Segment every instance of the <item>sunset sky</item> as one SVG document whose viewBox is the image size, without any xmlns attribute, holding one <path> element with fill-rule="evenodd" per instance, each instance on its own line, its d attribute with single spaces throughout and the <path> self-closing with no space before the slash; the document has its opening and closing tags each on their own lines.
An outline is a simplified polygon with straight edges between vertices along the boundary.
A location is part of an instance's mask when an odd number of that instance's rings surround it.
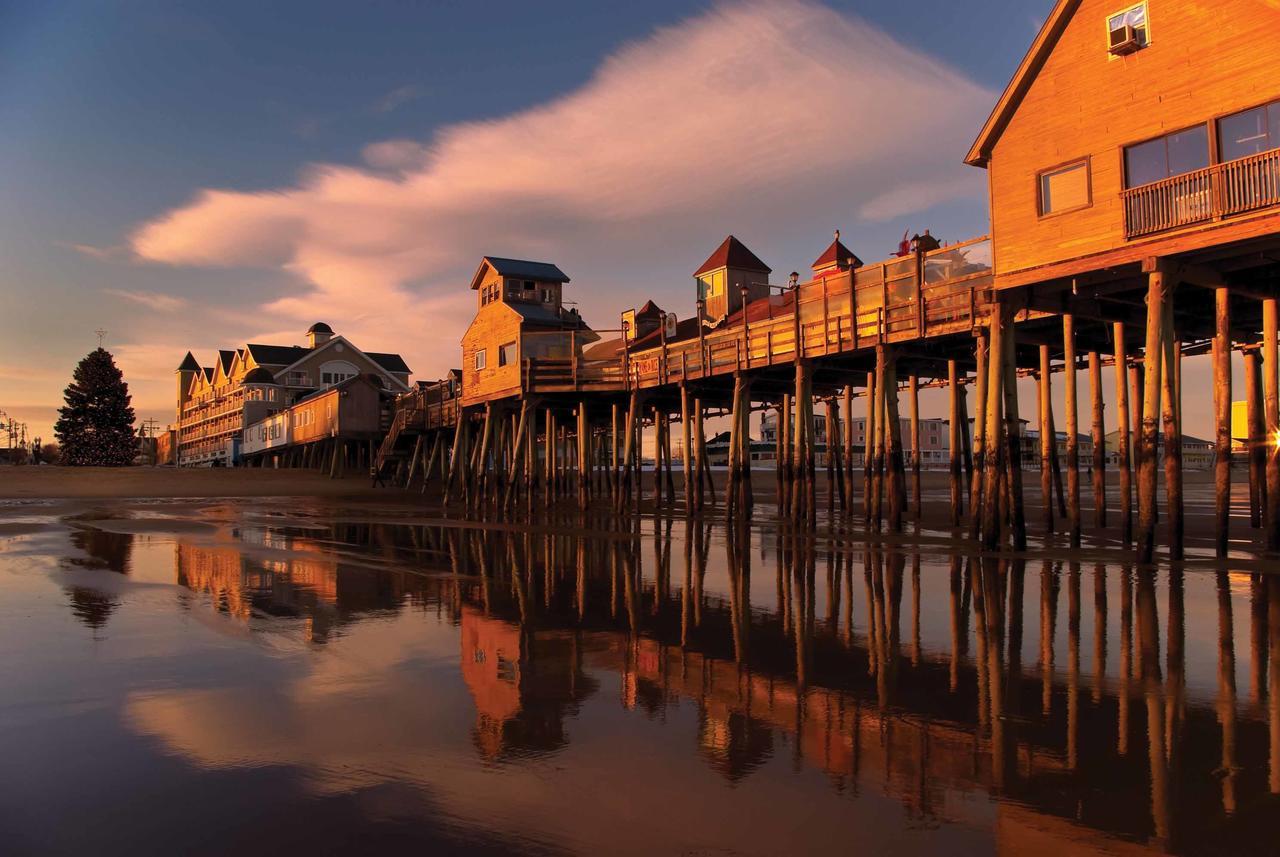
<svg viewBox="0 0 1280 857">
<path fill-rule="evenodd" d="M 555 262 L 573 278 L 566 294 L 598 329 L 616 327 L 619 312 L 651 298 L 682 317 L 693 310 L 692 272 L 729 232 L 735 234 L 775 269 L 775 282 L 809 265 L 840 227 L 848 245 L 867 261 L 885 258 L 908 228 L 956 241 L 988 231 L 984 174 L 960 161 L 1052 4 L 1052 0 L 773 2 L 524 3 L 404 2 L 61 2 L 0 0 L 0 358 L 0 408 L 47 436 L 63 386 L 102 328 L 132 387 L 139 416 L 173 421 L 174 369 L 189 348 L 208 366 L 215 350 L 252 342 L 300 343 L 309 323 L 323 319 L 364 349 L 402 352 L 417 378 L 435 378 L 459 362 L 459 340 L 475 306 L 467 282 L 483 253 Z"/>
</svg>

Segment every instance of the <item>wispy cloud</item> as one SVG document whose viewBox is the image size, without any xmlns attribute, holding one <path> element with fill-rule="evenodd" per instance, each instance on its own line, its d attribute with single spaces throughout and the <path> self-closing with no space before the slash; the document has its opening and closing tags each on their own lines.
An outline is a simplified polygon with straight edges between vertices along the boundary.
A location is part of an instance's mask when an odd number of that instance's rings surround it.
<svg viewBox="0 0 1280 857">
<path fill-rule="evenodd" d="M 397 88 L 385 94 L 375 101 L 373 105 L 373 110 L 378 113 L 389 113 L 406 104 L 421 98 L 423 93 L 420 86 L 409 84 Z"/>
<path fill-rule="evenodd" d="M 114 261 L 127 259 L 132 256 L 132 249 L 127 245 L 111 245 L 103 247 L 87 244 L 62 242 L 61 245 L 88 257 L 103 261 Z"/>
<path fill-rule="evenodd" d="M 181 298 L 160 293 L 132 290 L 110 289 L 103 289 L 104 293 L 136 304 L 158 312 L 172 312 L 186 306 L 186 301 Z"/>
<path fill-rule="evenodd" d="M 983 177 L 959 163 L 994 96 L 954 69 L 902 45 L 868 23 L 803 0 L 762 0 L 721 6 L 617 50 L 582 87 L 550 102 L 495 120 L 453 125 L 426 142 L 387 141 L 366 147 L 362 166 L 312 165 L 290 186 L 258 193 L 202 189 L 189 203 L 138 227 L 130 244 L 142 259 L 176 265 L 241 266 L 283 269 L 307 285 L 304 291 L 264 307 L 283 327 L 326 318 L 365 345 L 403 350 L 417 372 L 439 372 L 457 361 L 457 337 L 423 336 L 424 325 L 460 335 L 473 306 L 463 282 L 483 252 L 549 258 L 568 267 L 586 311 L 611 313 L 659 280 L 687 282 L 686 273 L 730 230 L 746 236 L 770 235 L 782 227 L 827 235 L 831 227 L 901 217 L 958 198 L 982 199 Z"/>
</svg>

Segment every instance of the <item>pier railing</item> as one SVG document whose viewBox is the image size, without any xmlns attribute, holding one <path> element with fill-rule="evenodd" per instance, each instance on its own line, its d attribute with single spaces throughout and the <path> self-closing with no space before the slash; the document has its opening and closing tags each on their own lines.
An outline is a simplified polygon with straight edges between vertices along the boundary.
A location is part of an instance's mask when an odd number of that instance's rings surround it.
<svg viewBox="0 0 1280 857">
<path fill-rule="evenodd" d="M 1171 178 L 1122 191 L 1126 238 L 1133 238 L 1252 211 L 1280 204 L 1280 148 L 1205 168 Z"/>
<path fill-rule="evenodd" d="M 797 357 L 816 358 L 891 343 L 970 330 L 986 316 L 991 301 L 992 275 L 990 239 L 979 238 L 916 256 L 901 257 L 802 284 L 796 290 L 774 298 L 724 326 L 705 330 L 699 337 L 631 353 L 626 363 L 628 385 L 645 387 L 795 361 Z"/>
</svg>

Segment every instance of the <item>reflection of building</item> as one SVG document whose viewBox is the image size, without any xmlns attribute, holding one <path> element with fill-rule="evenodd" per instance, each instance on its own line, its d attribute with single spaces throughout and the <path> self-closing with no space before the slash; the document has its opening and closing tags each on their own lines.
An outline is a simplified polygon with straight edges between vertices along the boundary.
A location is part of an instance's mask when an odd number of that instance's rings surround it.
<svg viewBox="0 0 1280 857">
<path fill-rule="evenodd" d="M 461 610 L 461 672 L 477 708 L 477 723 L 473 734 L 477 747 L 487 759 L 498 759 L 508 755 L 555 751 L 566 743 L 563 719 L 576 705 L 595 691 L 596 683 L 581 672 L 581 654 L 572 635 L 552 632 L 525 634 L 518 625 L 488 616 L 466 604 Z"/>
<path fill-rule="evenodd" d="M 398 354 L 366 353 L 319 321 L 307 331 L 307 346 L 248 344 L 234 350 L 220 350 L 214 367 L 201 367 L 190 351 L 177 369 L 177 465 L 230 465 L 238 460 L 243 428 L 315 392 L 363 374 L 375 376 L 389 392 L 407 392 L 410 370 Z"/>
</svg>

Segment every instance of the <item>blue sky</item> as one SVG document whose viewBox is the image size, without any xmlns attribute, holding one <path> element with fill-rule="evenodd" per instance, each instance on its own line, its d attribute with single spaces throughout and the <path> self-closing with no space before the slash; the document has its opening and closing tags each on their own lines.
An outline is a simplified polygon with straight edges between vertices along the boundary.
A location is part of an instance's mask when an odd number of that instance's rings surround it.
<svg viewBox="0 0 1280 857">
<path fill-rule="evenodd" d="M 783 277 L 820 253 L 835 227 L 865 260 L 882 259 L 907 227 L 957 240 L 987 231 L 983 175 L 960 164 L 965 149 L 1050 8 L 1052 0 L 977 0 L 973 2 L 690 3 L 238 2 L 0 2 L 0 407 L 44 431 L 73 365 L 106 327 L 144 415 L 171 420 L 172 370 L 189 346 L 208 363 L 210 350 L 253 340 L 299 341 L 307 319 L 322 318 L 366 348 L 402 351 L 419 377 L 435 377 L 451 365 L 471 306 L 465 283 L 481 252 L 542 257 L 566 268 L 589 321 L 602 328 L 648 296 L 681 315 L 692 301 L 690 273 L 729 231 L 739 235 Z"/>
</svg>

